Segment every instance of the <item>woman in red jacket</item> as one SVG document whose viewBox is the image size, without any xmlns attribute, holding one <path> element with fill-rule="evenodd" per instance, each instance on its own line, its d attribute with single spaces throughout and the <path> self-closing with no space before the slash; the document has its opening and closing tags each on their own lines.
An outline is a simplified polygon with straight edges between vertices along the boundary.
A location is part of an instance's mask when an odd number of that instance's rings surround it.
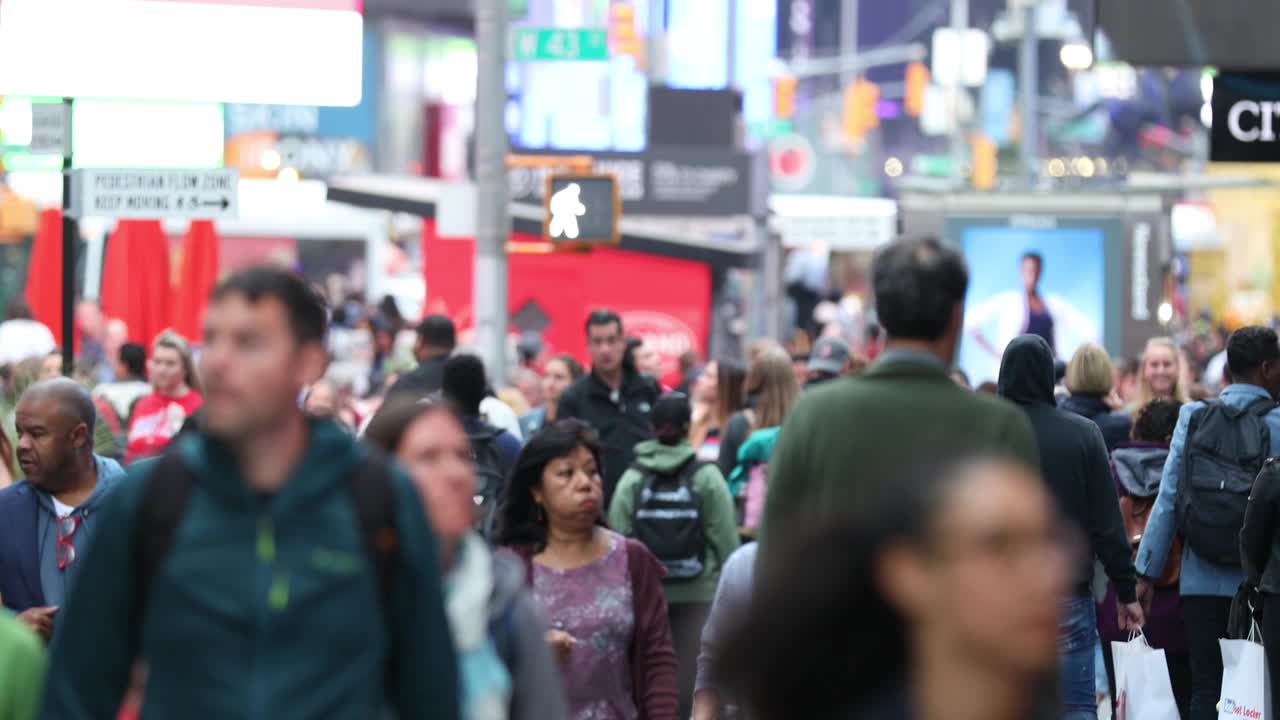
<svg viewBox="0 0 1280 720">
<path fill-rule="evenodd" d="M 147 372 L 154 392 L 138 399 L 131 413 L 125 462 L 129 463 L 141 458 L 160 454 L 173 436 L 180 430 L 186 418 L 202 405 L 203 399 L 197 388 L 190 347 L 184 338 L 168 329 L 160 334 L 154 342 Z"/>
<path fill-rule="evenodd" d="M 577 420 L 563 420 L 546 427 L 523 448 L 500 502 L 496 542 L 510 548 L 525 560 L 534 595 L 549 619 L 547 640 L 560 664 L 571 720 L 676 720 L 678 713 L 675 658 L 662 584 L 663 568 L 643 545 L 609 530 L 601 524 L 603 497 L 599 446 L 589 425 Z"/>
</svg>

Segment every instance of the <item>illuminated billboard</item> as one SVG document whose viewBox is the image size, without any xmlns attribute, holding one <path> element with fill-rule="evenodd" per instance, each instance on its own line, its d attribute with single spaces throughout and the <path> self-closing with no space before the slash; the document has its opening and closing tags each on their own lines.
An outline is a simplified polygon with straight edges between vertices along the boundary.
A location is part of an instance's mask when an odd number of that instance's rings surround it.
<svg viewBox="0 0 1280 720">
<path fill-rule="evenodd" d="M 353 106 L 361 102 L 362 20 L 360 0 L 0 0 L 0 94 L 96 98 Z"/>
</svg>

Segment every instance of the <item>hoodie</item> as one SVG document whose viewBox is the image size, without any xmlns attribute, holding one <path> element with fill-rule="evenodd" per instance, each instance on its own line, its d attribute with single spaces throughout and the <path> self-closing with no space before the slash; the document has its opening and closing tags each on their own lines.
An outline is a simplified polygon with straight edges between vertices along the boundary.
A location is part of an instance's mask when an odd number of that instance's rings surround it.
<svg viewBox="0 0 1280 720">
<path fill-rule="evenodd" d="M 334 422 L 309 420 L 307 447 L 284 485 L 271 496 L 252 491 L 227 445 L 199 433 L 178 437 L 171 446 L 194 477 L 190 496 L 146 598 L 136 598 L 134 544 L 141 498 L 156 464 L 136 464 L 100 509 L 101 526 L 72 594 L 58 615 L 43 706 L 44 717 L 71 720 L 113 717 L 120 706 L 135 655 L 148 663 L 148 676 L 141 711 L 143 717 L 232 720 L 270 718 L 365 720 L 390 707 L 399 718 L 458 719 L 459 685 L 453 644 L 445 612 L 437 547 L 415 488 L 398 469 L 391 472 L 398 550 L 392 577 L 392 592 L 384 608 L 353 505 L 348 477 L 367 451 Z"/>
<path fill-rule="evenodd" d="M 722 567 L 739 543 L 734 503 L 719 467 L 709 462 L 696 471 L 692 479 L 693 489 L 700 501 L 700 515 L 706 542 L 702 574 L 691 580 L 664 580 L 664 591 L 669 604 L 692 603 L 710 603 L 714 596 Z M 672 447 L 652 439 L 638 444 L 635 449 L 636 459 L 620 480 L 609 509 L 609 522 L 612 529 L 628 537 L 632 536 L 636 500 L 645 477 L 650 474 L 675 475 L 687 462 L 697 462 L 694 449 L 686 441 Z"/>
<path fill-rule="evenodd" d="M 1038 441 L 1043 478 L 1062 512 L 1084 532 L 1089 551 L 1082 559 L 1076 579 L 1078 596 L 1088 596 L 1094 556 L 1100 561 L 1124 603 L 1133 603 L 1136 598 L 1136 575 L 1114 488 L 1111 467 L 1102 433 L 1094 422 L 1056 407 L 1054 399 L 1054 358 L 1048 344 L 1039 336 L 1023 335 L 1013 340 L 1005 349 L 999 374 L 998 389 L 999 395 L 1023 407 Z"/>
</svg>

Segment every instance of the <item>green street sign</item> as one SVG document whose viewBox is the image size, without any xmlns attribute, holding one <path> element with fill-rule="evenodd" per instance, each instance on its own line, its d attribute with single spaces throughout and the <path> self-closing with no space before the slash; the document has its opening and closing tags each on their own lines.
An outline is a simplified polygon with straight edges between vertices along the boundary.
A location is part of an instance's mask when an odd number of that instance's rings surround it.
<svg viewBox="0 0 1280 720">
<path fill-rule="evenodd" d="M 546 28 L 522 28 L 514 29 L 512 37 L 512 59 L 516 61 L 606 61 L 609 57 L 607 30 L 602 28 L 572 28 L 568 29 Z"/>
</svg>

